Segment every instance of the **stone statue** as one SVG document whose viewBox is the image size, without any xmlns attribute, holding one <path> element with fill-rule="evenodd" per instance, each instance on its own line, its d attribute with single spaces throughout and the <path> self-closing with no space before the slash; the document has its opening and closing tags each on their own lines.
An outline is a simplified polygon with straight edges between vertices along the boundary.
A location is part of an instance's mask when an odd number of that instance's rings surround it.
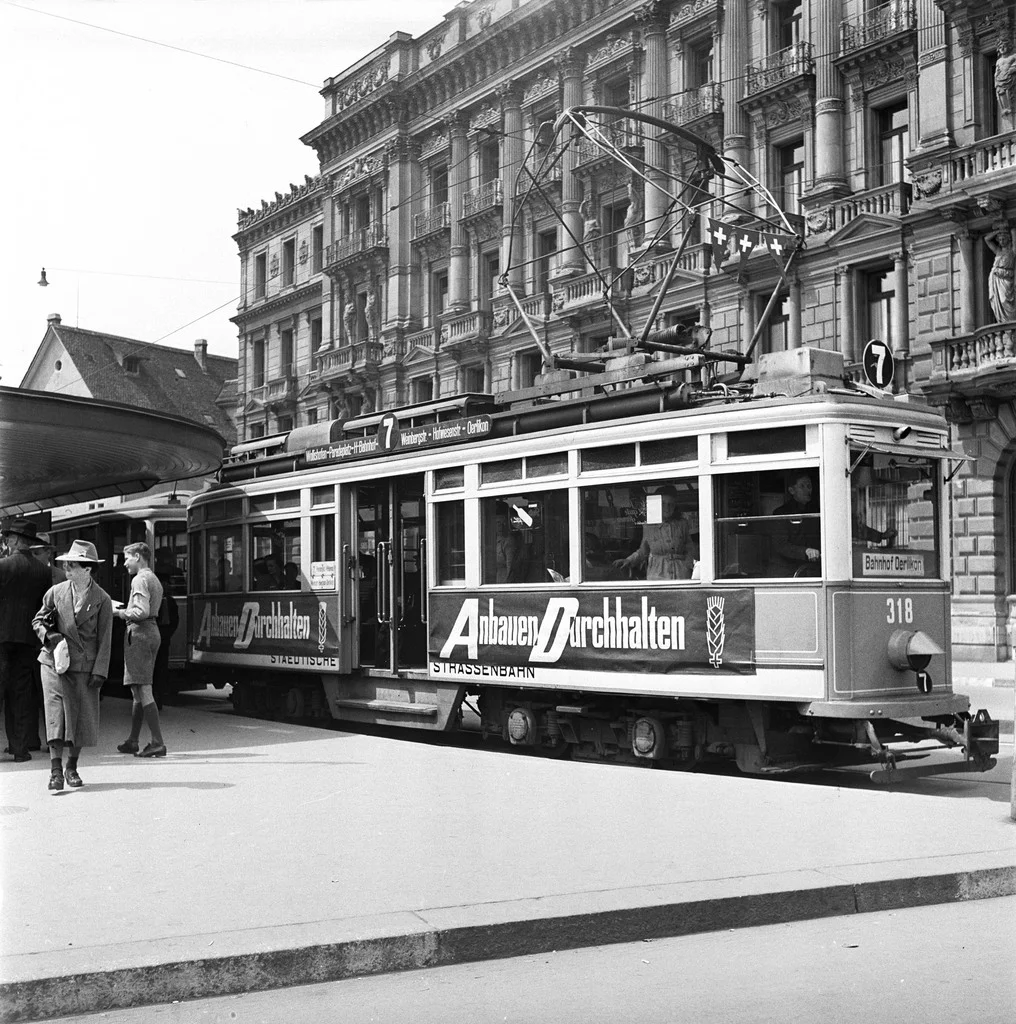
<svg viewBox="0 0 1016 1024">
<path fill-rule="evenodd" d="M 590 208 L 590 204 L 588 199 L 584 199 L 580 205 L 580 215 L 583 221 L 583 231 L 582 240 L 584 244 L 589 245 L 598 238 L 600 231 L 600 224 L 594 213 Z"/>
<path fill-rule="evenodd" d="M 1006 224 L 985 237 L 985 242 L 995 256 L 989 277 L 989 300 L 995 319 L 998 323 L 1006 323 L 1016 321 L 1016 284 L 1014 284 L 1014 272 L 1016 268 L 1016 232 Z"/>
<path fill-rule="evenodd" d="M 1016 55 L 1012 51 L 1012 43 L 1004 38 L 999 41 L 994 78 L 995 88 L 1001 113 L 1012 122 L 1013 118 L 1013 108 L 1016 101 Z"/>
<path fill-rule="evenodd" d="M 641 226 L 643 222 L 643 203 L 641 193 L 633 179 L 629 183 L 627 188 L 628 200 L 628 207 L 624 222 L 629 251 L 636 249 L 638 245 Z"/>
<path fill-rule="evenodd" d="M 365 318 L 367 322 L 369 340 L 375 340 L 379 337 L 380 329 L 379 316 L 377 306 L 377 294 L 374 285 L 370 284 L 368 289 L 365 306 Z"/>
<path fill-rule="evenodd" d="M 356 319 L 356 310 L 355 303 L 351 295 L 346 301 L 342 316 L 345 327 L 346 343 L 351 344 L 355 341 Z"/>
</svg>

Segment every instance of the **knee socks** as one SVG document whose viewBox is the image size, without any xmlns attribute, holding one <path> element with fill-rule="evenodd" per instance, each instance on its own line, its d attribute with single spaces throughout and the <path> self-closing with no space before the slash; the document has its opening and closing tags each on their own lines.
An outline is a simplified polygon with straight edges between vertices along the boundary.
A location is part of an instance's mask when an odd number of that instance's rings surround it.
<svg viewBox="0 0 1016 1024">
<path fill-rule="evenodd" d="M 136 743 L 139 739 L 142 726 L 144 719 L 144 709 L 142 705 L 135 702 L 132 706 L 132 717 L 130 735 L 130 739 Z"/>
<path fill-rule="evenodd" d="M 151 733 L 153 743 L 160 746 L 164 743 L 161 731 L 161 727 L 157 704 L 154 702 L 144 706 L 143 711 L 144 721 L 148 726 Z"/>
</svg>

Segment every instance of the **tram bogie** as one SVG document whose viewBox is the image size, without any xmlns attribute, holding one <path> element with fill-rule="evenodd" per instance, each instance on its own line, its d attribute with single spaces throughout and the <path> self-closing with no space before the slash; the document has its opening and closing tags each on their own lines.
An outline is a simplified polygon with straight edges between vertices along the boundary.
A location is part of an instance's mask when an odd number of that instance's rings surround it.
<svg viewBox="0 0 1016 1024">
<path fill-rule="evenodd" d="M 931 746 L 962 749 L 949 770 L 985 770 L 997 748 L 997 722 L 967 714 L 968 700 L 952 691 L 945 479 L 957 454 L 946 447 L 947 425 L 929 409 L 858 393 L 844 375 L 839 387 L 830 386 L 834 352 L 819 359 L 822 380 L 786 381 L 806 360 L 766 360 L 783 397 L 762 372 L 745 386 L 695 391 L 670 378 L 598 398 L 595 394 L 506 408 L 473 397 L 304 428 L 266 448 L 267 475 L 250 446 L 190 508 L 192 572 L 190 657 L 206 678 L 229 678 L 238 708 L 289 717 L 324 714 L 336 719 L 440 732 L 459 728 L 464 699 L 476 697 L 482 733 L 526 752 L 683 769 L 726 759 L 752 774 L 866 763 L 896 774 Z"/>
</svg>

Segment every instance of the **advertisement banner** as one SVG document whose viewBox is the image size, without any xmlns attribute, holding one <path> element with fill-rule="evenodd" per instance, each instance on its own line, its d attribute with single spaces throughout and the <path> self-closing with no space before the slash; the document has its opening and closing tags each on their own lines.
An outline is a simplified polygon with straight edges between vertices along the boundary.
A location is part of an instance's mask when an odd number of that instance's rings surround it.
<svg viewBox="0 0 1016 1024">
<path fill-rule="evenodd" d="M 696 590 L 598 591 L 575 593 L 503 593 L 494 595 L 432 592 L 430 596 L 429 652 L 432 663 L 442 675 L 441 664 L 467 666 L 495 666 L 509 676 L 528 677 L 533 669 L 549 669 L 660 673 L 702 672 L 719 673 L 755 673 L 754 592 L 750 589 Z"/>
<path fill-rule="evenodd" d="M 333 596 L 328 600 L 313 594 L 287 593 L 274 597 L 224 594 L 212 597 L 194 599 L 190 621 L 190 643 L 199 660 L 201 654 L 244 655 L 246 664 L 253 655 L 259 663 L 289 665 L 329 663 L 338 656 L 337 599 Z"/>
</svg>

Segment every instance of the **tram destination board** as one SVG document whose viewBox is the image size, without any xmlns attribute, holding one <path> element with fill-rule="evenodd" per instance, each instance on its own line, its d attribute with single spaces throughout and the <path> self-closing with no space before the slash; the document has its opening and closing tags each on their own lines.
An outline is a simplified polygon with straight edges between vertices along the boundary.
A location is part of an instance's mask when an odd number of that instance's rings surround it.
<svg viewBox="0 0 1016 1024">
<path fill-rule="evenodd" d="M 307 462 L 317 463 L 362 458 L 387 452 L 412 451 L 423 448 L 482 439 L 491 432 L 491 419 L 489 415 L 480 415 L 441 422 L 403 427 L 395 414 L 386 414 L 380 419 L 377 434 L 345 439 L 320 447 L 308 449 L 305 455 Z"/>
</svg>

